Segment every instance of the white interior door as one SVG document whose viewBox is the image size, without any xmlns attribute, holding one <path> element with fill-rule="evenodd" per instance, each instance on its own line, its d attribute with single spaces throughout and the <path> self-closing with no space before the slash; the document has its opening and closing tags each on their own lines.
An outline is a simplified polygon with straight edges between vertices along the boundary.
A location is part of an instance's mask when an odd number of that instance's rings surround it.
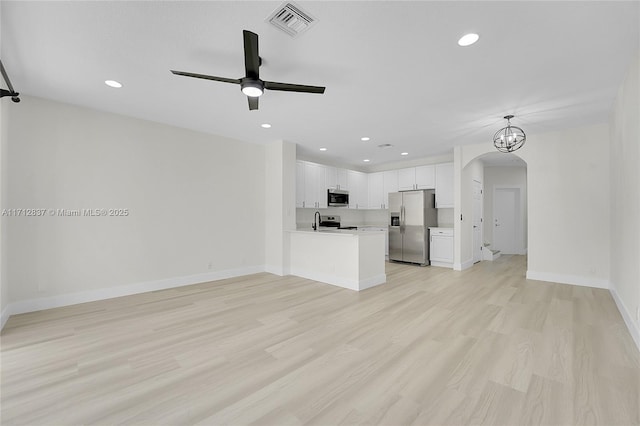
<svg viewBox="0 0 640 426">
<path fill-rule="evenodd" d="M 504 254 L 519 254 L 519 220 L 520 188 L 495 188 L 494 193 L 494 218 L 493 245 L 495 249 L 499 250 Z"/>
<path fill-rule="evenodd" d="M 473 260 L 474 263 L 481 261 L 482 257 L 481 249 L 483 244 L 482 237 L 482 224 L 483 204 L 482 183 L 474 179 L 473 184 Z"/>
</svg>

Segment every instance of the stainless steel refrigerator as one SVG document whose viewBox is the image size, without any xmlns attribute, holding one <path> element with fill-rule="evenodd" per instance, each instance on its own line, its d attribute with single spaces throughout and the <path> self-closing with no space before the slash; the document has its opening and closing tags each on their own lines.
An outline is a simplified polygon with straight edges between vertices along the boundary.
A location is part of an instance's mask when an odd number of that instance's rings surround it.
<svg viewBox="0 0 640 426">
<path fill-rule="evenodd" d="M 437 227 L 437 211 L 435 207 L 435 190 L 420 190 L 418 191 L 410 191 L 390 193 L 388 202 L 390 215 L 389 228 L 389 259 L 392 260 L 413 263 L 424 265 L 429 265 L 429 232 L 428 227 Z"/>
</svg>

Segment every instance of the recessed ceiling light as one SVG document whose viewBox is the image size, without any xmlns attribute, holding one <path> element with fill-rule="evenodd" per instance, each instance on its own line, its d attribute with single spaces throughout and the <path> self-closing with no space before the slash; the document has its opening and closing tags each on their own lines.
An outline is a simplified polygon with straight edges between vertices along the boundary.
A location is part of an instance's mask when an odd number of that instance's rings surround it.
<svg viewBox="0 0 640 426">
<path fill-rule="evenodd" d="M 408 152 L 402 152 L 401 155 L 403 156 L 407 156 L 408 154 Z"/>
<path fill-rule="evenodd" d="M 327 148 L 323 148 L 325 147 L 318 149 L 321 151 L 327 151 Z"/>
<path fill-rule="evenodd" d="M 371 139 L 368 137 L 362 137 L 361 140 L 364 141 L 368 141 Z"/>
<path fill-rule="evenodd" d="M 121 88 L 122 86 L 123 85 L 119 82 L 114 80 L 107 80 L 106 79 L 105 84 L 113 88 Z"/>
<path fill-rule="evenodd" d="M 370 162 L 370 160 L 368 159 L 364 159 L 363 162 Z"/>
<path fill-rule="evenodd" d="M 479 35 L 474 33 L 470 33 L 463 36 L 458 40 L 458 44 L 461 46 L 469 46 L 477 42 L 479 38 Z"/>
<path fill-rule="evenodd" d="M 270 128 L 272 127 L 271 124 L 267 123 L 263 123 L 265 124 L 261 124 L 261 127 L 266 128 Z"/>
</svg>

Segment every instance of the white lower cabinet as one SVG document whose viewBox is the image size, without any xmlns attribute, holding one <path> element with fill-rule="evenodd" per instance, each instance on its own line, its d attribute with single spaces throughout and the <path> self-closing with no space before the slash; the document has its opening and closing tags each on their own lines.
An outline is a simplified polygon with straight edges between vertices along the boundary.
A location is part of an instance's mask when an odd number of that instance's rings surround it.
<svg viewBox="0 0 640 426">
<path fill-rule="evenodd" d="M 430 262 L 432 266 L 437 266 L 453 268 L 454 246 L 454 233 L 452 228 L 446 228 L 430 227 Z"/>
<path fill-rule="evenodd" d="M 363 227 L 358 227 L 359 232 L 360 231 L 381 231 L 385 232 L 385 255 L 388 259 L 389 254 L 388 233 L 388 227 L 387 227 L 365 226 Z"/>
</svg>

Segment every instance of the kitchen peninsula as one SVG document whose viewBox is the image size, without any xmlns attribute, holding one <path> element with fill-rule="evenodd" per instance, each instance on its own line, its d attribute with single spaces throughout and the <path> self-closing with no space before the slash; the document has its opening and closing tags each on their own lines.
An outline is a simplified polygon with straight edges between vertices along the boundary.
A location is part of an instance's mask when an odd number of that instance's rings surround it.
<svg viewBox="0 0 640 426">
<path fill-rule="evenodd" d="M 303 229 L 289 232 L 290 244 L 290 273 L 294 275 L 358 291 L 382 284 L 386 282 L 385 265 L 385 231 L 331 230 L 322 230 L 316 231 Z"/>
</svg>

